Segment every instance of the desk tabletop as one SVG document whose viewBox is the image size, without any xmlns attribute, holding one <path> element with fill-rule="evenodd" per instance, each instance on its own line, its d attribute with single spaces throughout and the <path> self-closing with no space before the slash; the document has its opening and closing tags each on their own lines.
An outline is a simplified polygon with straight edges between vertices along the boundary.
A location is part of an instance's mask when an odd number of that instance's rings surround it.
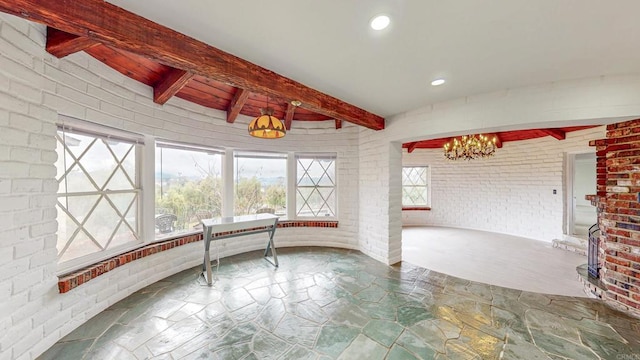
<svg viewBox="0 0 640 360">
<path fill-rule="evenodd" d="M 276 215 L 267 213 L 262 213 L 260 214 L 255 214 L 238 216 L 228 217 L 220 217 L 208 219 L 202 219 L 201 222 L 205 227 L 210 227 L 247 226 L 255 226 L 268 225 L 274 223 L 279 218 Z"/>
</svg>

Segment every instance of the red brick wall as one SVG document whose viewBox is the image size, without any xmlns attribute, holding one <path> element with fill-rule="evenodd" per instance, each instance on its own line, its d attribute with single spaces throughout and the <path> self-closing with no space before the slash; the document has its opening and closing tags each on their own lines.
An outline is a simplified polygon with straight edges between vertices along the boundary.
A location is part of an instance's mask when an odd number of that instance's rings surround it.
<svg viewBox="0 0 640 360">
<path fill-rule="evenodd" d="M 640 203 L 637 199 L 640 195 L 640 119 L 607 125 L 606 139 L 594 141 L 591 145 L 596 146 L 597 166 L 597 192 L 598 220 L 601 231 L 600 248 L 601 277 L 607 288 L 605 300 L 636 314 L 640 314 Z"/>
</svg>

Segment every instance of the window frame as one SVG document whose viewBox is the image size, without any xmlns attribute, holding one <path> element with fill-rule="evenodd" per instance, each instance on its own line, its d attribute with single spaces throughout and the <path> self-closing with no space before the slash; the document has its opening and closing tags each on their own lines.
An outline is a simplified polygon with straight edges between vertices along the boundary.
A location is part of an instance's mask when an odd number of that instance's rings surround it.
<svg viewBox="0 0 640 360">
<path fill-rule="evenodd" d="M 232 164 L 233 172 L 227 179 L 232 183 L 232 191 L 231 216 L 235 216 L 235 204 L 237 186 L 236 179 L 236 175 L 238 174 L 238 170 L 236 166 L 238 158 L 263 159 L 282 159 L 285 163 L 285 170 L 284 174 L 285 178 L 284 186 L 285 190 L 285 215 L 279 215 L 281 220 L 289 219 L 290 217 L 288 205 L 290 196 L 289 191 L 290 191 L 289 182 L 289 158 L 290 154 L 286 152 L 262 151 L 256 150 L 238 149 L 234 149 L 232 150 L 233 166 Z"/>
<path fill-rule="evenodd" d="M 294 206 L 292 210 L 293 219 L 310 220 L 336 220 L 338 217 L 338 192 L 339 188 L 338 181 L 338 153 L 325 153 L 319 152 L 315 153 L 311 152 L 297 152 L 292 155 L 293 159 L 292 163 L 293 183 L 295 186 L 293 192 L 293 201 Z M 333 160 L 333 164 L 334 172 L 332 180 L 333 180 L 333 191 L 334 203 L 332 207 L 334 214 L 330 216 L 302 216 L 298 215 L 298 205 L 297 201 L 298 195 L 299 182 L 298 175 L 298 162 L 300 158 L 307 159 L 328 159 Z M 306 188 L 319 188 L 316 184 L 315 186 L 303 186 Z"/>
<path fill-rule="evenodd" d="M 404 175 L 405 169 L 410 168 L 425 168 L 426 176 L 426 184 L 418 187 L 426 187 L 427 193 L 426 204 L 422 205 L 406 204 L 402 201 L 402 210 L 431 210 L 431 166 L 427 165 L 403 165 L 402 168 L 401 180 L 404 180 Z M 404 193 L 405 186 L 412 186 L 410 185 L 405 185 L 403 182 L 401 185 L 403 195 Z M 402 196 L 401 201 L 405 198 Z"/>
<path fill-rule="evenodd" d="M 224 164 L 225 150 L 218 147 L 195 145 L 176 141 L 161 139 L 154 139 L 153 154 L 153 159 L 148 159 L 153 166 L 153 176 L 150 175 L 153 181 L 153 194 L 152 199 L 153 207 L 153 211 L 148 211 L 153 214 L 147 220 L 153 223 L 149 226 L 151 237 L 145 243 L 152 243 L 166 240 L 178 237 L 193 235 L 202 232 L 202 228 L 196 227 L 187 230 L 171 232 L 161 236 L 156 236 L 155 232 L 156 224 L 155 218 L 157 210 L 155 195 L 155 174 L 158 170 L 155 166 L 156 161 L 155 152 L 158 148 L 163 148 L 177 150 L 189 151 L 220 155 L 220 177 L 222 182 L 221 187 L 221 217 L 223 214 L 226 200 L 224 196 L 225 185 L 224 170 Z"/>
<path fill-rule="evenodd" d="M 145 231 L 143 213 L 144 193 L 143 179 L 144 165 L 143 156 L 146 146 L 144 137 L 138 134 L 65 116 L 60 115 L 56 124 L 56 145 L 60 142 L 57 132 L 61 131 L 67 134 L 73 134 L 92 137 L 98 140 L 107 141 L 117 141 L 133 145 L 135 164 L 135 175 L 132 180 L 134 187 L 131 191 L 105 189 L 92 191 L 69 191 L 61 192 L 59 188 L 56 192 L 56 212 L 62 211 L 58 207 L 59 199 L 91 193 L 102 196 L 118 193 L 135 193 L 137 203 L 135 231 L 134 236 L 138 240 L 115 246 L 109 246 L 105 249 L 61 262 L 58 254 L 56 264 L 58 273 L 63 273 L 81 268 L 109 258 L 140 246 L 145 243 Z M 63 169 L 65 178 L 72 166 Z M 60 232 L 56 229 L 56 235 L 60 241 Z M 91 212 L 95 211 L 98 202 L 92 208 Z M 122 161 L 115 167 L 122 167 Z M 67 150 L 63 147 L 63 157 Z M 116 170 L 114 170 L 109 179 L 114 175 Z M 59 179 L 56 174 L 56 182 Z M 125 226 L 122 222 L 119 226 Z M 65 181 L 60 178 L 61 183 Z M 114 234 L 110 234 L 112 239 Z"/>
<path fill-rule="evenodd" d="M 233 216 L 235 197 L 236 154 L 251 154 L 280 157 L 286 162 L 285 168 L 286 214 L 280 216 L 280 221 L 295 220 L 321 220 L 334 221 L 338 219 L 339 188 L 338 179 L 339 173 L 338 168 L 339 158 L 337 153 L 315 152 L 281 152 L 246 149 L 234 149 L 185 143 L 127 131 L 108 126 L 74 118 L 59 114 L 57 126 L 71 132 L 81 133 L 109 140 L 116 140 L 135 144 L 135 179 L 138 207 L 136 214 L 137 241 L 120 245 L 63 262 L 57 262 L 57 274 L 62 275 L 147 245 L 171 239 L 200 233 L 201 229 L 168 234 L 164 237 L 155 237 L 155 213 L 156 209 L 155 196 L 155 152 L 158 145 L 169 148 L 219 153 L 222 157 L 220 170 L 222 181 L 222 216 Z M 334 193 L 333 216 L 297 216 L 297 206 L 298 176 L 297 172 L 298 158 L 324 158 L 332 158 L 334 170 L 333 185 Z M 57 198 L 63 195 L 56 192 Z"/>
</svg>

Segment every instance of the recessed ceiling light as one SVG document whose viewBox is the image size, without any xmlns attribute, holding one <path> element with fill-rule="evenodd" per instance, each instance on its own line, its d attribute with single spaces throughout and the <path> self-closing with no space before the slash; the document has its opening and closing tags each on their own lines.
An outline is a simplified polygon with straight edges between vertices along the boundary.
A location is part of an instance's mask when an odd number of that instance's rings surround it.
<svg viewBox="0 0 640 360">
<path fill-rule="evenodd" d="M 444 84 L 446 81 L 443 79 L 436 79 L 431 82 L 432 87 L 433 86 L 438 86 Z"/>
<path fill-rule="evenodd" d="M 390 19 L 388 16 L 384 15 L 378 15 L 371 20 L 370 25 L 372 29 L 377 30 L 382 30 L 386 28 L 390 23 Z"/>
</svg>

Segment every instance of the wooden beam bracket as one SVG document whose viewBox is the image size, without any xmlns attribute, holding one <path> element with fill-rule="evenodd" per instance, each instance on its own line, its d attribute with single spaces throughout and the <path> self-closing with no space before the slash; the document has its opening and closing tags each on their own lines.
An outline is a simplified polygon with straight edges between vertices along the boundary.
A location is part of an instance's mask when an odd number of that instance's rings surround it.
<svg viewBox="0 0 640 360">
<path fill-rule="evenodd" d="M 541 129 L 541 131 L 557 139 L 558 140 L 562 140 L 566 139 L 566 132 L 560 129 L 554 128 L 551 128 L 547 129 Z"/>
<path fill-rule="evenodd" d="M 164 104 L 172 97 L 176 94 L 193 78 L 194 74 L 190 72 L 178 69 L 172 69 L 169 73 L 154 86 L 154 102 L 160 104 Z"/>
<path fill-rule="evenodd" d="M 85 50 L 100 43 L 95 40 L 87 37 L 74 35 L 51 27 L 47 27 L 46 51 L 58 58 L 62 58 L 74 53 Z"/>
<path fill-rule="evenodd" d="M 235 93 L 233 98 L 230 103 L 227 110 L 227 119 L 226 119 L 228 123 L 233 123 L 239 115 L 241 110 L 244 106 L 250 94 L 247 90 L 238 88 Z"/>
<path fill-rule="evenodd" d="M 292 125 L 292 122 L 296 108 L 298 106 L 293 105 L 290 101 L 289 103 L 288 101 L 285 116 L 285 124 L 286 130 L 290 130 Z"/>
</svg>

